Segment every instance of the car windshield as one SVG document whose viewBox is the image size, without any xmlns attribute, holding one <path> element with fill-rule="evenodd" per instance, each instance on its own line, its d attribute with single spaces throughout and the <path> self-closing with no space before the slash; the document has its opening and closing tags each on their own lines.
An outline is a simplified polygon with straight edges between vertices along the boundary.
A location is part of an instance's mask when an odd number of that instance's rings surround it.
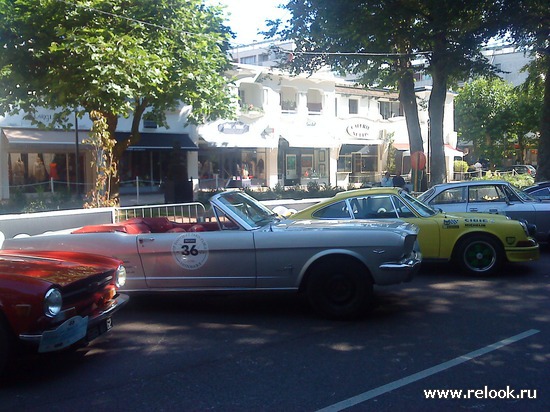
<svg viewBox="0 0 550 412">
<path fill-rule="evenodd" d="M 433 216 L 439 212 L 421 201 L 404 190 L 401 190 L 400 193 L 402 198 L 408 202 L 410 206 L 414 208 L 420 216 L 425 217 Z"/>
<path fill-rule="evenodd" d="M 272 211 L 245 193 L 236 191 L 223 194 L 218 200 L 224 205 L 227 210 L 239 218 L 246 222 L 249 226 L 257 228 L 270 223 L 277 219 L 277 214 Z"/>
<path fill-rule="evenodd" d="M 524 202 L 540 202 L 540 200 L 533 196 L 523 191 L 512 185 L 510 185 L 509 188 L 517 198 Z M 513 200 L 515 199 L 510 199 Z"/>
</svg>

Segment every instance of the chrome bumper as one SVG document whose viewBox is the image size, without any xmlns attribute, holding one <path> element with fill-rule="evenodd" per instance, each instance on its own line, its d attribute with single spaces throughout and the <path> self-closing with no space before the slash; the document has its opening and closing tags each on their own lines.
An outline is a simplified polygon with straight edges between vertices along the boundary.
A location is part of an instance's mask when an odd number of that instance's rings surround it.
<svg viewBox="0 0 550 412">
<path fill-rule="evenodd" d="M 413 251 L 411 254 L 399 261 L 395 262 L 386 262 L 380 265 L 379 268 L 383 275 L 376 283 L 380 285 L 386 285 L 411 281 L 420 268 L 422 258 L 421 253 L 417 251 Z"/>
<path fill-rule="evenodd" d="M 88 330 L 94 327 L 98 324 L 111 316 L 125 305 L 126 305 L 129 300 L 128 295 L 123 294 L 119 294 L 113 299 L 113 303 L 107 308 L 105 310 L 99 311 L 88 317 L 88 323 L 87 328 Z M 39 345 L 41 341 L 44 332 L 35 334 L 20 334 L 19 339 L 24 342 Z"/>
</svg>

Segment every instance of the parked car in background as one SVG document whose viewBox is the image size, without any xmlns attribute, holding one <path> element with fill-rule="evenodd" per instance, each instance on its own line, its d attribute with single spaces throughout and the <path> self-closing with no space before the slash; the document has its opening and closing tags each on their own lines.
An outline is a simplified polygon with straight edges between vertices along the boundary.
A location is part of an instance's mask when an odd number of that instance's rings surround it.
<svg viewBox="0 0 550 412">
<path fill-rule="evenodd" d="M 523 191 L 533 197 L 537 198 L 541 200 L 550 200 L 550 181 L 546 181 L 542 182 L 538 182 L 533 185 L 523 189 Z"/>
<path fill-rule="evenodd" d="M 443 213 L 425 204 L 402 189 L 382 187 L 378 188 L 353 190 L 339 193 L 333 197 L 303 210 L 292 215 L 291 219 L 365 219 L 398 218 L 420 227 L 418 239 L 424 261 L 454 261 L 468 273 L 485 275 L 493 273 L 505 262 L 519 262 L 539 259 L 539 248 L 536 240 L 530 237 L 525 224 L 503 216 L 478 213 Z"/>
<path fill-rule="evenodd" d="M 31 251 L 1 250 L 0 255 L 0 375 L 16 350 L 27 347 L 40 352 L 58 351 L 82 341 L 88 342 L 112 328 L 112 315 L 125 305 L 129 296 L 118 293 L 117 289 L 125 283 L 125 270 L 120 261 L 115 259 L 82 253 L 49 251 Z"/>
<path fill-rule="evenodd" d="M 502 167 L 497 169 L 497 172 L 505 173 L 520 174 L 528 174 L 535 178 L 536 174 L 536 169 L 534 166 L 530 165 L 511 165 L 513 166 L 508 166 Z"/>
<path fill-rule="evenodd" d="M 65 248 L 75 251 L 89 251 L 118 258 L 124 261 L 128 272 L 127 282 L 123 289 L 129 292 L 201 292 L 274 291 L 305 292 L 312 306 L 324 315 L 333 318 L 345 318 L 358 316 L 368 307 L 373 293 L 373 285 L 390 285 L 410 281 L 420 267 L 420 253 L 415 249 L 418 230 L 414 225 L 395 220 L 382 222 L 372 221 L 310 222 L 282 219 L 271 210 L 243 192 L 237 190 L 220 193 L 211 198 L 214 221 L 183 223 L 183 219 L 171 220 L 165 217 L 133 218 L 120 223 L 84 227 L 68 233 L 42 235 L 6 240 L 3 247 L 28 251 Z"/>
<path fill-rule="evenodd" d="M 481 212 L 506 215 L 517 220 L 523 220 L 531 224 L 536 231 L 535 236 L 539 242 L 548 242 L 550 238 L 550 202 L 544 202 L 515 187 L 506 181 L 498 180 L 479 180 L 473 181 L 456 182 L 436 185 L 419 195 L 419 199 L 435 208 L 440 208 L 446 212 L 452 213 L 457 212 Z"/>
</svg>

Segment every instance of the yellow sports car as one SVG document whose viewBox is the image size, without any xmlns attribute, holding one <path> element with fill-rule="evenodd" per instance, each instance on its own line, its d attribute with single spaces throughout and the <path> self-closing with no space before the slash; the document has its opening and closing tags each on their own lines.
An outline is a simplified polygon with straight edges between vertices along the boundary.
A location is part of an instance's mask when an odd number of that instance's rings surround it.
<svg viewBox="0 0 550 412">
<path fill-rule="evenodd" d="M 398 188 L 381 187 L 377 188 L 353 190 L 339 193 L 333 197 L 292 215 L 291 219 L 394 219 L 398 218 L 418 226 L 419 230 L 418 240 L 424 261 L 456 261 L 467 273 L 488 275 L 496 272 L 504 262 L 519 262 L 539 259 L 539 247 L 537 242 L 529 233 L 526 223 L 500 215 L 481 213 L 456 213 L 448 214 L 434 209 L 415 198 L 405 190 Z"/>
</svg>

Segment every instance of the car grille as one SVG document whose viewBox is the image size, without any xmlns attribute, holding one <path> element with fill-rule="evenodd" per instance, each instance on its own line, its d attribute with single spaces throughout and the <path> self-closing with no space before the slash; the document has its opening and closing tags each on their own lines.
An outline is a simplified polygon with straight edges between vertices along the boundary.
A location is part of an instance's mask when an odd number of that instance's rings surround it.
<svg viewBox="0 0 550 412">
<path fill-rule="evenodd" d="M 79 315 L 85 316 L 91 313 L 95 310 L 109 305 L 111 300 L 115 296 L 116 292 L 114 277 L 114 271 L 108 271 L 71 283 L 62 289 L 63 301 L 64 309 L 74 308 Z"/>
</svg>

